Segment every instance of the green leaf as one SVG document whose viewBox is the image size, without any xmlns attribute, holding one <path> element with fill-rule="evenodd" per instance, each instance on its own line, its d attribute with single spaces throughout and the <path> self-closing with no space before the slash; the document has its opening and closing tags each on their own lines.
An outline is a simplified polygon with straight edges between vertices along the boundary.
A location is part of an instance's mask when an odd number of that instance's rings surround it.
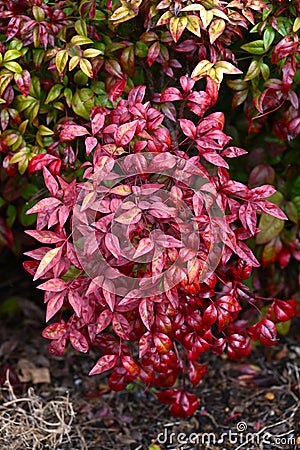
<svg viewBox="0 0 300 450">
<path fill-rule="evenodd" d="M 291 320 L 289 320 L 285 322 L 280 322 L 276 324 L 276 327 L 277 331 L 280 335 L 285 336 L 289 333 L 291 325 Z"/>
<path fill-rule="evenodd" d="M 256 243 L 259 244 L 265 244 L 275 237 L 279 235 L 283 229 L 284 227 L 284 220 L 282 220 L 267 214 L 262 214 L 259 223 L 259 227 L 261 231 L 257 234 L 256 239 Z"/>
<path fill-rule="evenodd" d="M 16 208 L 14 205 L 10 204 L 11 205 L 8 205 L 6 212 L 7 216 L 6 220 L 7 224 L 10 228 L 12 227 L 15 221 L 17 212 Z"/>
<path fill-rule="evenodd" d="M 268 50 L 275 38 L 276 33 L 274 29 L 270 26 L 268 26 L 265 30 L 263 36 L 264 49 Z"/>
<path fill-rule="evenodd" d="M 60 94 L 63 88 L 63 85 L 59 84 L 53 85 L 49 92 L 45 101 L 45 104 L 49 104 L 50 103 L 59 97 Z"/>
<path fill-rule="evenodd" d="M 264 80 L 267 81 L 270 77 L 270 69 L 268 65 L 262 62 L 260 64 L 259 62 L 261 73 L 262 75 Z"/>
<path fill-rule="evenodd" d="M 30 201 L 25 203 L 22 208 L 19 217 L 19 219 L 21 223 L 24 227 L 28 227 L 32 225 L 36 222 L 37 214 L 32 214 L 28 215 L 26 214 L 28 210 L 32 208 L 36 203 L 38 201 L 34 200 L 32 200 Z"/>
<path fill-rule="evenodd" d="M 148 51 L 148 46 L 142 41 L 137 41 L 135 45 L 135 55 L 139 57 L 143 58 L 147 57 Z"/>
<path fill-rule="evenodd" d="M 243 45 L 242 44 L 241 48 L 249 53 L 253 54 L 260 55 L 264 54 L 266 51 L 263 40 L 257 40 Z"/>
</svg>

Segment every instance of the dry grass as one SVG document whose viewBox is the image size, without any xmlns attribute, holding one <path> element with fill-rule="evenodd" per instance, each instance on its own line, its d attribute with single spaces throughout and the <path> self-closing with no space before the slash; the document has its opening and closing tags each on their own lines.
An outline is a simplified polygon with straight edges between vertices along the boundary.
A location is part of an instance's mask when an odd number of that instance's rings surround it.
<svg viewBox="0 0 300 450">
<path fill-rule="evenodd" d="M 68 396 L 61 396 L 49 401 L 45 401 L 35 393 L 33 388 L 29 388 L 25 396 L 18 397 L 16 396 L 8 378 L 0 400 L 0 449 L 11 450 L 22 450 L 26 449 L 35 450 L 46 449 L 50 450 L 69 449 L 75 448 L 85 450 L 87 447 L 79 428 L 74 424 L 75 412 Z M 71 444 L 75 441 L 77 442 L 76 447 Z"/>
</svg>

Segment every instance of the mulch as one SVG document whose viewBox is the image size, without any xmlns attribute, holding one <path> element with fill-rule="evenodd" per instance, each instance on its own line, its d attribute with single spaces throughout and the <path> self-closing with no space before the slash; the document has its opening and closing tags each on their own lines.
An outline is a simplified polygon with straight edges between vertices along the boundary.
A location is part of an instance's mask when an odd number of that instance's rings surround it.
<svg viewBox="0 0 300 450">
<path fill-rule="evenodd" d="M 226 358 L 205 354 L 202 362 L 208 363 L 208 371 L 202 384 L 192 390 L 200 398 L 200 407 L 193 417 L 186 419 L 177 419 L 170 416 L 168 408 L 157 401 L 154 389 L 144 390 L 144 385 L 134 384 L 124 391 L 118 393 L 108 390 L 106 376 L 89 377 L 88 373 L 98 356 L 93 350 L 88 356 L 78 353 L 70 347 L 64 357 L 54 357 L 47 352 L 48 343 L 41 335 L 45 313 L 42 298 L 16 261 L 6 262 L 1 258 L 0 271 L 0 449 L 7 450 L 39 449 L 60 450 L 130 450 L 199 449 L 203 450 L 300 449 L 300 319 L 295 319 L 291 331 L 287 337 L 282 337 L 278 345 L 271 348 L 257 348 L 248 360 L 236 362 Z M 15 268 L 9 277 L 9 263 Z"/>
</svg>

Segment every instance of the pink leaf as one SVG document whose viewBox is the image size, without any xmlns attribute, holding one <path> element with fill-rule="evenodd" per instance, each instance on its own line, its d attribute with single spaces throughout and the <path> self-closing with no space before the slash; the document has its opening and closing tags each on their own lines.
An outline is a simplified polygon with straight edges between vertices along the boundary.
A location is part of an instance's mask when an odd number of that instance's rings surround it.
<svg viewBox="0 0 300 450">
<path fill-rule="evenodd" d="M 182 95 L 178 89 L 173 87 L 169 87 L 171 88 L 168 88 L 162 93 L 160 98 L 160 102 L 172 102 L 177 100 L 181 100 L 183 99 Z"/>
<path fill-rule="evenodd" d="M 115 131 L 114 134 L 114 138 L 118 146 L 122 146 L 126 145 L 131 141 L 135 134 L 138 123 L 138 119 L 133 121 L 129 122 L 119 126 Z"/>
<path fill-rule="evenodd" d="M 278 206 L 271 202 L 266 200 L 261 200 L 263 201 L 258 201 L 253 203 L 253 206 L 256 207 L 259 212 L 263 212 L 267 214 L 271 215 L 279 219 L 286 220 L 288 219 L 286 215 L 283 212 Z"/>
<path fill-rule="evenodd" d="M 76 137 L 83 136 L 89 134 L 89 133 L 85 127 L 78 125 L 65 125 L 61 131 L 60 134 L 60 141 L 63 142 L 69 142 L 73 141 Z"/>
<path fill-rule="evenodd" d="M 182 130 L 185 135 L 192 139 L 194 139 L 196 135 L 196 128 L 192 121 L 185 119 L 179 119 L 179 122 Z"/>
<path fill-rule="evenodd" d="M 222 156 L 224 156 L 228 158 L 233 158 L 244 155 L 248 153 L 247 151 L 243 149 L 238 147 L 232 146 L 233 147 L 229 147 L 222 151 Z"/>
<path fill-rule="evenodd" d="M 55 293 L 50 299 L 47 303 L 46 322 L 48 322 L 61 308 L 63 304 L 64 298 L 64 294 L 62 293 Z"/>
<path fill-rule="evenodd" d="M 69 302 L 75 313 L 79 318 L 81 314 L 82 304 L 82 299 L 78 292 L 70 290 L 68 293 L 68 298 Z"/>
<path fill-rule="evenodd" d="M 135 259 L 143 255 L 148 253 L 152 250 L 154 246 L 153 241 L 149 238 L 142 238 L 139 242 L 138 246 L 133 256 L 134 260 Z"/>
<path fill-rule="evenodd" d="M 60 292 L 66 289 L 68 285 L 67 284 L 65 281 L 59 278 L 53 278 L 38 286 L 36 287 L 39 289 L 48 291 L 53 292 Z"/>
<path fill-rule="evenodd" d="M 91 136 L 89 136 L 85 139 L 86 153 L 88 156 L 96 146 L 98 142 L 96 138 Z"/>
<path fill-rule="evenodd" d="M 140 316 L 145 326 L 148 330 L 150 330 L 153 324 L 154 320 L 154 311 L 153 302 L 149 300 L 145 299 L 144 299 L 140 302 L 139 309 Z"/>
<path fill-rule="evenodd" d="M 61 258 L 62 250 L 63 246 L 49 250 L 42 259 L 38 267 L 34 277 L 34 281 L 42 276 L 48 271 L 53 268 L 53 266 L 57 264 Z"/>
</svg>

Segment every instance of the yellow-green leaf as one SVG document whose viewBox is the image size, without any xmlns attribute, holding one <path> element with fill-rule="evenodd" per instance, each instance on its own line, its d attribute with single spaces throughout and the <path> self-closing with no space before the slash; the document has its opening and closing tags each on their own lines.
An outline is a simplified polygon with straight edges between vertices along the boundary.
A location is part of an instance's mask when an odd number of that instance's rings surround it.
<svg viewBox="0 0 300 450">
<path fill-rule="evenodd" d="M 213 14 L 212 10 L 207 10 L 203 9 L 205 10 L 200 10 L 200 17 L 202 21 L 203 27 L 206 29 L 209 25 L 213 19 Z"/>
<path fill-rule="evenodd" d="M 200 20 L 200 19 L 198 16 L 194 15 L 188 15 L 187 18 L 187 23 L 186 27 L 190 32 L 199 37 L 201 37 Z"/>
<path fill-rule="evenodd" d="M 5 68 L 11 71 L 12 72 L 16 73 L 21 74 L 23 69 L 22 68 L 18 63 L 14 61 L 10 61 L 3 64 Z"/>
<path fill-rule="evenodd" d="M 212 45 L 220 36 L 221 36 L 225 29 L 226 25 L 225 21 L 222 19 L 216 19 L 214 20 L 213 20 L 209 28 L 209 38 Z"/>
<path fill-rule="evenodd" d="M 98 56 L 102 54 L 102 55 L 104 54 L 103 51 L 96 49 L 90 48 L 85 50 L 84 49 L 83 56 L 86 58 L 93 58 Z"/>
<path fill-rule="evenodd" d="M 78 34 L 78 35 L 87 36 L 87 29 L 86 22 L 82 19 L 80 19 L 75 22 L 75 29 Z"/>
<path fill-rule="evenodd" d="M 135 12 L 131 9 L 126 6 L 120 6 L 122 7 L 117 8 L 112 15 L 109 20 L 113 21 L 117 24 L 127 21 L 131 19 L 137 15 L 137 12 Z"/>
<path fill-rule="evenodd" d="M 178 17 L 177 16 L 173 16 L 170 20 L 170 31 L 173 39 L 176 43 L 178 41 L 186 27 L 187 23 L 187 18 L 186 16 Z"/>
<path fill-rule="evenodd" d="M 173 15 L 170 11 L 166 11 L 160 18 L 157 23 L 157 26 L 163 25 L 169 23 L 170 19 L 174 16 Z"/>
<path fill-rule="evenodd" d="M 18 58 L 22 55 L 21 54 L 18 50 L 8 50 L 4 55 L 3 61 L 6 62 L 8 62 Z"/>
<path fill-rule="evenodd" d="M 47 127 L 43 125 L 40 125 L 39 128 L 39 134 L 42 136 L 50 136 L 54 134 L 53 130 L 52 130 Z"/>
<path fill-rule="evenodd" d="M 69 71 L 72 71 L 78 64 L 80 60 L 80 56 L 74 56 L 70 59 L 69 64 Z"/>
<path fill-rule="evenodd" d="M 260 73 L 260 65 L 257 60 L 253 60 L 250 65 L 246 74 L 244 81 L 248 81 L 253 79 L 257 77 Z"/>
<path fill-rule="evenodd" d="M 88 76 L 89 78 L 93 78 L 93 71 L 92 66 L 89 60 L 82 58 L 80 61 L 80 68 L 84 74 Z"/>
<path fill-rule="evenodd" d="M 300 17 L 297 17 L 294 22 L 293 27 L 293 32 L 296 33 L 299 31 L 300 27 Z"/>
<path fill-rule="evenodd" d="M 62 74 L 65 68 L 68 61 L 68 54 L 66 50 L 60 50 L 56 55 L 56 67 L 59 73 Z"/>
<path fill-rule="evenodd" d="M 207 60 L 201 60 L 194 69 L 191 75 L 191 78 L 197 81 L 207 75 L 210 70 L 214 65 L 214 64 Z"/>
<path fill-rule="evenodd" d="M 92 44 L 93 42 L 93 41 L 85 36 L 79 35 L 77 35 L 72 37 L 71 42 L 74 45 L 79 46 L 88 44 Z"/>
</svg>

